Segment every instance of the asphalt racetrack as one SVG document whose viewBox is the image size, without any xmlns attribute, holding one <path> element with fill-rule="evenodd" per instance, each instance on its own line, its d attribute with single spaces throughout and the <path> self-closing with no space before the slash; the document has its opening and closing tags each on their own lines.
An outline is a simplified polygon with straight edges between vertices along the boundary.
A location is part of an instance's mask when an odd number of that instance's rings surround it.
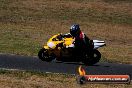
<svg viewBox="0 0 132 88">
<path fill-rule="evenodd" d="M 78 67 L 82 64 L 76 63 L 71 63 L 67 62 L 63 63 L 57 62 L 44 62 L 40 60 L 36 57 L 24 56 L 14 55 L 10 55 L 0 54 L 0 68 L 3 69 L 15 69 L 19 70 L 34 71 L 45 72 L 60 73 L 73 74 L 77 74 L 78 70 L 77 72 Z M 129 74 L 131 77 L 132 79 L 132 65 L 124 64 L 109 63 L 105 62 L 106 63 L 98 63 L 92 66 L 88 66 L 82 65 L 86 72 L 86 74 Z"/>
</svg>

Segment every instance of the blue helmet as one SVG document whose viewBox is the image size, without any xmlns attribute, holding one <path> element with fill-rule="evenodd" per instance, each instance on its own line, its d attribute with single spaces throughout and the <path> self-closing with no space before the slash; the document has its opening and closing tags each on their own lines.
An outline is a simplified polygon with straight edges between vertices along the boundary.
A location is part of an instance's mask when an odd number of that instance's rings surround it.
<svg viewBox="0 0 132 88">
<path fill-rule="evenodd" d="M 70 30 L 70 34 L 75 37 L 80 31 L 80 29 L 79 24 L 75 24 L 71 26 Z"/>
</svg>

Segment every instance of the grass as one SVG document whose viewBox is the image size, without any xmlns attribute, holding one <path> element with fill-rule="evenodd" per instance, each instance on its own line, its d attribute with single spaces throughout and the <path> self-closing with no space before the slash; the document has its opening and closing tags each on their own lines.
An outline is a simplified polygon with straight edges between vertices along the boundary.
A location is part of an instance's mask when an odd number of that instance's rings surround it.
<svg viewBox="0 0 132 88">
<path fill-rule="evenodd" d="M 0 38 L 0 52 L 3 53 L 9 53 L 27 55 L 31 55 L 36 56 L 38 51 L 47 40 L 53 35 L 57 33 L 65 33 L 69 32 L 69 29 L 72 23 L 79 23 L 81 27 L 82 30 L 92 39 L 98 39 L 106 41 L 107 47 L 100 49 L 101 53 L 103 53 L 103 57 L 107 58 L 107 61 L 111 62 L 128 63 L 132 63 L 132 53 L 131 55 L 132 50 L 131 46 L 132 42 L 132 34 L 131 36 L 132 30 L 132 14 L 131 7 L 132 9 L 132 4 L 130 0 L 115 0 L 117 1 L 109 0 L 82 0 L 84 1 L 76 0 L 47 0 L 40 0 L 34 1 L 26 0 L 1 0 L 0 3 Z"/>
<path fill-rule="evenodd" d="M 132 36 L 132 0 L 0 0 L 0 53 L 7 53 L 25 55 L 32 56 L 36 56 L 39 50 L 46 41 L 53 35 L 57 33 L 65 33 L 69 32 L 70 26 L 74 23 L 79 23 L 82 30 L 92 39 L 97 39 L 106 41 L 107 46 L 99 49 L 103 56 L 101 61 L 104 62 L 121 63 L 132 64 Z M 55 88 L 59 87 L 60 88 L 70 87 L 77 88 L 81 87 L 84 88 L 111 88 L 111 87 L 116 88 L 131 88 L 132 85 L 118 84 L 93 84 L 79 85 L 76 83 L 75 76 L 66 75 L 60 74 L 62 75 L 39 73 L 41 72 L 14 71 L 0 70 L 0 84 L 1 88 L 5 88 L 9 87 L 14 88 L 47 88 L 51 87 Z"/>
<path fill-rule="evenodd" d="M 109 5 L 110 7 L 105 6 L 103 5 L 107 5 L 107 4 L 103 2 L 98 4 L 96 0 L 94 1 L 84 1 L 79 3 L 78 1 L 41 1 L 43 0 L 38 1 L 34 1 L 32 2 L 28 0 L 26 1 L 21 1 L 19 0 L 14 3 L 15 0 L 11 0 L 11 1 L 8 0 L 4 1 L 2 0 L 1 3 L 1 17 L 0 17 L 2 22 L 20 23 L 31 22 L 35 21 L 36 22 L 43 22 L 47 19 L 48 20 L 56 20 L 54 21 L 62 20 L 60 21 L 67 20 L 80 21 L 91 22 L 95 22 L 99 23 L 102 22 L 106 22 L 115 24 L 132 24 L 132 18 L 131 14 L 126 14 L 126 11 L 118 11 L 117 12 L 118 8 L 114 9 L 114 6 L 110 5 Z M 96 5 L 99 5 L 100 7 L 99 9 Z M 93 4 L 93 7 L 91 6 L 92 7 L 89 6 Z M 116 11 L 111 11 L 111 10 L 115 10 Z M 54 6 L 53 4 L 54 2 Z M 102 4 L 103 6 L 101 6 Z M 129 7 L 129 4 L 128 5 Z"/>
<path fill-rule="evenodd" d="M 0 82 L 1 88 L 9 88 L 7 87 L 16 88 L 50 88 L 48 87 L 57 88 L 65 88 L 69 87 L 76 88 L 107 88 L 105 87 L 110 88 L 130 88 L 132 87 L 131 83 L 130 85 L 124 84 L 88 84 L 88 83 L 84 85 L 81 85 L 77 84 L 76 80 L 76 76 L 64 74 L 61 74 L 57 75 L 59 74 L 46 73 L 38 72 L 22 71 L 14 71 L 4 70 L 0 70 Z"/>
<path fill-rule="evenodd" d="M 132 46 L 131 48 L 132 40 L 132 34 L 131 36 L 132 30 L 132 9 L 131 11 L 132 5 L 131 0 L 82 0 L 84 1 L 76 0 L 51 0 L 39 0 L 35 1 L 27 0 L 1 0 L 0 3 L 0 52 L 3 53 L 10 53 L 24 55 L 36 56 L 38 51 L 47 40 L 53 35 L 60 32 L 65 33 L 69 32 L 69 29 L 72 23 L 79 23 L 81 27 L 82 30 L 92 39 L 98 39 L 103 40 L 106 42 L 107 46 L 103 48 L 99 49 L 103 56 L 101 61 L 113 62 L 120 63 L 127 63 L 131 64 L 132 62 L 131 57 L 132 59 Z M 57 80 L 50 79 L 51 80 L 48 84 L 49 87 L 50 83 L 54 86 L 56 84 L 58 84 L 56 87 L 60 86 L 63 81 L 64 80 L 59 80 L 59 83 L 57 82 L 52 82 Z M 8 83 L 9 83 L 11 87 L 13 82 L 14 83 L 17 85 L 24 86 L 20 84 L 22 82 L 23 84 L 26 79 L 21 78 L 23 81 L 16 82 L 19 80 L 12 82 L 10 81 L 6 82 Z M 66 84 L 61 87 L 68 86 L 72 86 L 77 87 L 76 83 L 73 82 L 74 78 L 71 78 L 72 82 L 70 85 L 66 80 L 67 85 Z M 119 85 L 121 86 L 115 85 L 102 85 L 104 87 L 108 86 L 111 87 L 126 87 L 126 85 Z M 37 85 L 39 87 L 44 85 L 37 84 L 35 81 L 36 84 L 29 82 L 29 86 L 31 87 Z M 89 85 L 92 87 L 93 86 L 97 87 L 101 85 Z M 13 77 L 12 77 L 8 79 L 14 78 L 14 80 L 18 79 Z M 19 77 L 23 77 L 22 75 Z M 39 77 L 37 76 L 37 78 L 41 78 Z M 30 77 L 29 80 L 31 81 Z M 6 77 L 6 75 L 3 76 Z"/>
</svg>

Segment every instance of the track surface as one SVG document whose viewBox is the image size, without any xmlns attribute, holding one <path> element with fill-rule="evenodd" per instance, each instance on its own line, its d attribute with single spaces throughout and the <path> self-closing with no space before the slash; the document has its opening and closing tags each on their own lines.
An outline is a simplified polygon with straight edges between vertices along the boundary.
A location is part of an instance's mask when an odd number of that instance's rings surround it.
<svg viewBox="0 0 132 88">
<path fill-rule="evenodd" d="M 11 69 L 17 69 L 21 70 L 36 71 L 45 72 L 62 73 L 75 74 L 77 73 L 77 69 L 80 65 L 81 64 L 73 63 L 61 63 L 55 62 L 47 63 L 49 62 L 44 62 L 40 60 L 36 57 L 25 56 L 11 55 L 5 55 L 1 54 L 0 57 L 0 68 Z M 84 69 L 86 70 L 86 74 L 127 74 L 132 75 L 132 65 L 122 64 L 106 63 L 97 63 L 96 65 L 92 66 L 84 66 L 83 64 Z"/>
</svg>

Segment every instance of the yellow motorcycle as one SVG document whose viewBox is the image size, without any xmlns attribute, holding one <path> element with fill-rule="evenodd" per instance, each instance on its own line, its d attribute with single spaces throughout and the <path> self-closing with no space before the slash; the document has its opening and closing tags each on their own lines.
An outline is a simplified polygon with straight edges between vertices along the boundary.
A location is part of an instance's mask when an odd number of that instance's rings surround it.
<svg viewBox="0 0 132 88">
<path fill-rule="evenodd" d="M 101 54 L 97 49 L 101 47 L 106 45 L 104 41 L 95 40 L 91 40 L 87 41 L 89 42 L 89 47 L 85 49 L 81 50 L 78 50 L 79 54 L 75 54 L 74 51 L 75 53 L 75 47 L 74 42 L 75 44 L 75 39 L 69 34 L 61 35 L 63 34 L 57 34 L 53 36 L 48 40 L 47 44 L 42 47 L 38 53 L 38 57 L 43 61 L 50 62 L 54 60 L 65 62 L 81 62 L 87 65 L 92 65 L 98 62 L 99 62 L 100 58 L 101 58 Z"/>
</svg>

